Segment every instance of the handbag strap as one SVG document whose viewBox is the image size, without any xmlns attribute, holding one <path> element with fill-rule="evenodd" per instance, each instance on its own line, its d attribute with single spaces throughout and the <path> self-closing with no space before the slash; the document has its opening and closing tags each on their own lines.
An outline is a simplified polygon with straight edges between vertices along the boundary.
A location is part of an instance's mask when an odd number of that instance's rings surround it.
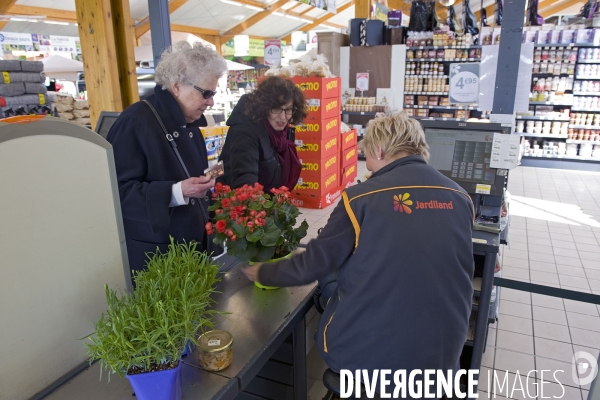
<svg viewBox="0 0 600 400">
<path fill-rule="evenodd" d="M 151 103 L 146 100 L 142 101 L 148 105 L 148 106 L 154 114 L 160 125 L 164 133 L 166 138 L 170 144 L 177 157 L 179 162 L 183 169 L 187 177 L 190 178 L 190 175 L 186 167 L 184 162 L 181 157 L 176 144 L 172 135 L 168 133 L 168 132 L 161 119 L 158 113 Z"/>
</svg>

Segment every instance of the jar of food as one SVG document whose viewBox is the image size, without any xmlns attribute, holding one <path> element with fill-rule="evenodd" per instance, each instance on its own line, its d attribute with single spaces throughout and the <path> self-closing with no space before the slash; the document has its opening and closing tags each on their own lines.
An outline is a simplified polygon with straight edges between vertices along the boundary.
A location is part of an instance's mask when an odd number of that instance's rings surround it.
<svg viewBox="0 0 600 400">
<path fill-rule="evenodd" d="M 199 337 L 199 360 L 202 367 L 203 368 L 209 371 L 219 371 L 224 369 L 231 364 L 233 357 L 232 345 L 233 341 L 232 335 L 229 332 L 221 330 L 214 330 L 205 333 Z"/>
</svg>

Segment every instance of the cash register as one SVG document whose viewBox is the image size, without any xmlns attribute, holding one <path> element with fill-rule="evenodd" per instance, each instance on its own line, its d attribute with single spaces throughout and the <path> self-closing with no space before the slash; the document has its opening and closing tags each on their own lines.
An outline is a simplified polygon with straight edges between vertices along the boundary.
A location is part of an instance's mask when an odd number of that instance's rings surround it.
<svg viewBox="0 0 600 400">
<path fill-rule="evenodd" d="M 507 181 L 507 170 L 490 167 L 490 161 L 495 150 L 493 140 L 495 134 L 510 134 L 512 128 L 495 123 L 462 122 L 430 120 L 420 120 L 429 148 L 430 155 L 429 164 L 462 187 L 471 197 L 475 206 L 476 216 L 473 229 L 496 233 L 500 232 L 500 216 L 499 212 Z"/>
</svg>

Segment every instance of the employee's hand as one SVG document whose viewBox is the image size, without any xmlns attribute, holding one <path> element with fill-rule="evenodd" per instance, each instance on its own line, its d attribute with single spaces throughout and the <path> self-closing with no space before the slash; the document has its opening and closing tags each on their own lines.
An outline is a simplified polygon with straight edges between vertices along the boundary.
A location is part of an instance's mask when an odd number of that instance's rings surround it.
<svg viewBox="0 0 600 400">
<path fill-rule="evenodd" d="M 251 266 L 248 266 L 242 267 L 242 271 L 246 276 L 249 280 L 256 282 L 257 280 L 258 271 L 262 263 L 256 263 Z"/>
<path fill-rule="evenodd" d="M 198 177 L 192 177 L 182 181 L 181 187 L 183 196 L 187 198 L 200 198 L 204 197 L 209 190 L 215 185 L 215 180 L 205 176 Z"/>
</svg>

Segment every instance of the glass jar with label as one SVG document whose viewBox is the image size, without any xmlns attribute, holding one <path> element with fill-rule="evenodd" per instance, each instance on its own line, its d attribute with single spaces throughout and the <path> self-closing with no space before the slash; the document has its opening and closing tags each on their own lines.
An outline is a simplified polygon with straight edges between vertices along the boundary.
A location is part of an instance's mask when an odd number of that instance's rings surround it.
<svg viewBox="0 0 600 400">
<path fill-rule="evenodd" d="M 205 333 L 199 337 L 199 360 L 202 367 L 203 368 L 209 371 L 219 371 L 225 369 L 231 364 L 233 357 L 233 350 L 232 348 L 233 340 L 232 336 L 229 332 L 221 330 L 214 330 Z"/>
</svg>

